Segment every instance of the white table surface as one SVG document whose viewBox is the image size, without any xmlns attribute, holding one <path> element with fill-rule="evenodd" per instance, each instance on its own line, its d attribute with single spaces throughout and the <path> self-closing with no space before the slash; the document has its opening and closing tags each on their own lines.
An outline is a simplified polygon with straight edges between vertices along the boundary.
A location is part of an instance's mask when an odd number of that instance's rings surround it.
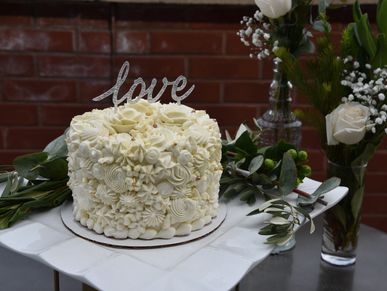
<svg viewBox="0 0 387 291">
<path fill-rule="evenodd" d="M 93 243 L 76 236 L 63 225 L 60 216 L 60 207 L 34 215 L 8 229 L 0 231 L 0 245 L 38 261 L 100 290 L 157 290 L 180 291 L 199 290 L 203 291 L 228 290 L 235 286 L 250 270 L 265 259 L 270 253 L 273 247 L 264 243 L 267 237 L 258 235 L 258 230 L 268 216 L 262 215 L 247 217 L 246 214 L 259 206 L 255 205 L 251 207 L 235 199 L 228 204 L 228 213 L 225 221 L 214 233 L 197 241 L 178 246 L 156 249 L 139 250 L 112 248 Z M 347 188 L 339 187 L 325 195 L 324 200 L 328 202 L 328 206 L 317 204 L 310 216 L 315 217 L 340 201 L 347 194 Z M 312 192 L 321 183 L 305 178 L 305 182 L 298 188 L 307 192 Z"/>
</svg>

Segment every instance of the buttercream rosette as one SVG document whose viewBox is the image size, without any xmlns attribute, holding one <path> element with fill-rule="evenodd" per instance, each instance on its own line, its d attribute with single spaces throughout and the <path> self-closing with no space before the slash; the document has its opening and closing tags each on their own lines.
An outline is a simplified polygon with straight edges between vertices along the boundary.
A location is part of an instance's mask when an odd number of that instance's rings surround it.
<svg viewBox="0 0 387 291">
<path fill-rule="evenodd" d="M 152 103 L 142 100 L 134 104 L 129 103 L 116 108 L 98 109 L 73 118 L 66 139 L 68 147 L 69 183 L 74 198 L 73 211 L 75 219 L 88 228 L 106 236 L 121 239 L 148 239 L 159 238 L 168 239 L 176 236 L 187 235 L 209 223 L 217 215 L 219 182 L 222 171 L 221 164 L 221 142 L 219 128 L 215 120 L 211 119 L 204 111 L 193 109 L 184 105 Z"/>
</svg>

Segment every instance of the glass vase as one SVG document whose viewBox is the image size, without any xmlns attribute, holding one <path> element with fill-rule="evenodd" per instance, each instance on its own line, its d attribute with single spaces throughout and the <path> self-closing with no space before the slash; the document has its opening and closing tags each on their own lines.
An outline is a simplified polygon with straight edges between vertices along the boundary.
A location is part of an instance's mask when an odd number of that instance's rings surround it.
<svg viewBox="0 0 387 291">
<path fill-rule="evenodd" d="M 263 145 L 272 145 L 276 143 L 280 140 L 283 140 L 294 145 L 299 148 L 301 141 L 301 128 L 302 124 L 300 120 L 298 120 L 292 111 L 291 105 L 292 101 L 291 93 L 292 89 L 292 85 L 288 79 L 287 75 L 281 69 L 280 63 L 276 58 L 274 61 L 274 76 L 270 86 L 269 97 L 269 108 L 262 116 L 257 119 L 258 124 L 262 128 L 261 141 Z"/>
<path fill-rule="evenodd" d="M 358 239 L 362 205 L 364 193 L 364 180 L 367 164 L 356 166 L 348 166 L 340 165 L 328 160 L 328 177 L 335 176 L 341 178 L 341 185 L 348 187 L 349 191 L 347 195 L 335 206 L 326 212 L 324 217 L 323 230 L 322 247 L 321 256 L 322 260 L 333 265 L 340 266 L 353 265 L 356 261 L 356 250 Z"/>
<path fill-rule="evenodd" d="M 257 119 L 257 123 L 262 128 L 261 139 L 261 145 L 266 146 L 275 145 L 278 141 L 283 140 L 294 145 L 299 149 L 301 142 L 301 129 L 302 123 L 296 117 L 292 111 L 292 99 L 291 95 L 292 89 L 292 85 L 288 79 L 287 75 L 281 69 L 280 62 L 276 59 L 274 59 L 274 73 L 269 92 L 269 108 L 262 116 Z M 293 237 L 285 244 L 274 248 L 271 254 L 279 254 L 294 249 L 296 242 L 294 234 Z"/>
</svg>

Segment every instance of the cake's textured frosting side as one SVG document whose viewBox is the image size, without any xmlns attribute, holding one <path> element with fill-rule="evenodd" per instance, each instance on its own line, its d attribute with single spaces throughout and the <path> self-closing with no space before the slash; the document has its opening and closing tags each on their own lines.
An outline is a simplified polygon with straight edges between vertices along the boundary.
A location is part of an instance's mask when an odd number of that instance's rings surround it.
<svg viewBox="0 0 387 291">
<path fill-rule="evenodd" d="M 184 105 L 152 103 L 142 100 L 138 103 L 100 110 L 94 110 L 73 118 L 66 139 L 69 152 L 68 158 L 69 168 L 69 185 L 73 193 L 75 219 L 88 228 L 107 236 L 123 239 L 129 237 L 133 239 L 171 238 L 176 235 L 185 235 L 206 225 L 217 215 L 219 182 L 222 170 L 220 162 L 221 156 L 221 142 L 218 124 L 203 111 L 193 109 Z"/>
</svg>

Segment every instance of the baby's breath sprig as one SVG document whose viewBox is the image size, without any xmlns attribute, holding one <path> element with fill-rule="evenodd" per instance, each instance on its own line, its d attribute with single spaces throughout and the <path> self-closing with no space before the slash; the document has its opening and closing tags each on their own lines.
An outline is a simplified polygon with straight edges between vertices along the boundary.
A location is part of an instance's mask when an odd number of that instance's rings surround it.
<svg viewBox="0 0 387 291">
<path fill-rule="evenodd" d="M 259 9 L 255 13 L 253 17 L 244 16 L 240 23 L 244 26 L 237 34 L 240 38 L 241 42 L 246 46 L 250 47 L 251 51 L 250 56 L 252 58 L 256 58 L 260 60 L 264 59 L 272 55 L 278 49 L 279 45 L 279 40 L 273 40 L 271 27 L 272 25 Z"/>
<path fill-rule="evenodd" d="M 358 61 L 354 60 L 352 56 L 348 56 L 343 59 L 343 63 L 350 67 L 344 70 L 344 78 L 341 82 L 342 86 L 350 88 L 350 93 L 346 96 L 342 97 L 342 103 L 356 102 L 369 108 L 370 115 L 367 124 L 367 129 L 373 133 L 375 133 L 381 128 L 383 128 L 387 134 L 387 104 L 386 100 L 387 88 L 387 67 L 373 69 L 370 64 L 365 64 L 362 69 Z"/>
</svg>

